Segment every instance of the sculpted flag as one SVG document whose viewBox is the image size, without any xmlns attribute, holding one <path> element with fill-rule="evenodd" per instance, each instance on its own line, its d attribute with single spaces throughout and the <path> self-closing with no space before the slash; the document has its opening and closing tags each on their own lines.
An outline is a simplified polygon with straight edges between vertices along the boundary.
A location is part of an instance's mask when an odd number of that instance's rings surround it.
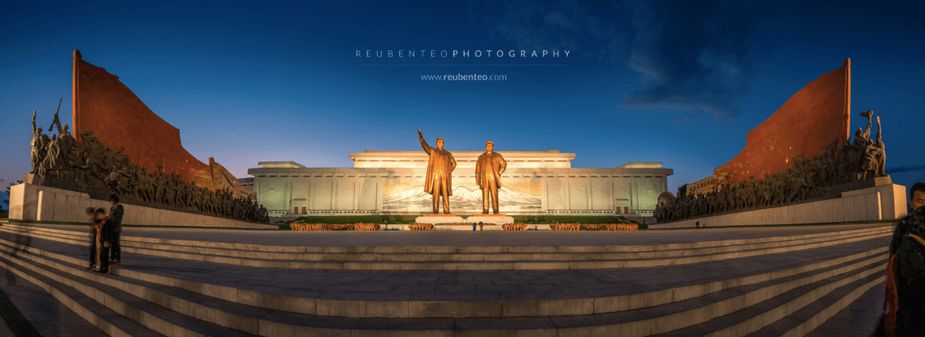
<svg viewBox="0 0 925 337">
<path fill-rule="evenodd" d="M 724 177 L 727 183 L 737 183 L 752 177 L 758 179 L 784 171 L 791 166 L 795 158 L 810 158 L 823 152 L 827 146 L 833 143 L 839 148 L 847 142 L 850 134 L 850 59 L 846 59 L 842 67 L 822 75 L 817 79 L 807 84 L 789 99 L 767 119 L 748 133 L 745 148 L 733 159 L 715 170 L 714 177 Z"/>
<path fill-rule="evenodd" d="M 209 189 L 221 189 L 227 187 L 238 193 L 244 193 L 236 181 L 224 167 L 210 159 L 208 165 L 195 158 L 182 146 L 178 129 L 162 119 L 145 105 L 137 96 L 114 75 L 101 68 L 83 60 L 79 51 L 75 50 L 73 60 L 72 111 L 73 134 L 80 140 L 80 133 L 90 131 L 102 143 L 115 150 L 121 149 L 134 164 L 145 167 L 150 172 L 176 173 L 184 180 Z"/>
</svg>

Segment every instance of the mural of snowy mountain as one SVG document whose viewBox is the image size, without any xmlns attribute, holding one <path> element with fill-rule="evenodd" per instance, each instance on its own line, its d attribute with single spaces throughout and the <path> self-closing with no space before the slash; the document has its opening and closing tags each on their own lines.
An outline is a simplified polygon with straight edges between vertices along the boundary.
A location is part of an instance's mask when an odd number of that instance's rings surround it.
<svg viewBox="0 0 925 337">
<path fill-rule="evenodd" d="M 432 196 L 424 191 L 423 188 L 415 188 L 383 197 L 383 210 L 390 212 L 432 212 Z M 501 212 L 520 212 L 537 211 L 542 208 L 542 201 L 540 197 L 502 187 L 499 192 Z M 482 209 L 482 191 L 476 187 L 458 186 L 453 189 L 453 194 L 450 198 L 451 211 L 455 213 L 480 213 Z"/>
</svg>

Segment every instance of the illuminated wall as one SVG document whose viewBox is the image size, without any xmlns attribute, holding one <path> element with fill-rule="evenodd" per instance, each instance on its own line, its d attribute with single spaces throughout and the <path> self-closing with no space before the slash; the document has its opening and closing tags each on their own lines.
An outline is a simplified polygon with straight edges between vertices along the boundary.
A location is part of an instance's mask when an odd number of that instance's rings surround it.
<svg viewBox="0 0 925 337">
<path fill-rule="evenodd" d="M 262 162 L 260 168 L 249 169 L 249 174 L 254 175 L 254 189 L 260 202 L 268 207 L 274 215 L 405 214 L 417 214 L 431 212 L 433 198 L 422 190 L 426 165 L 426 155 L 419 151 L 367 152 L 350 154 L 356 166 L 352 168 L 307 168 L 292 162 Z M 657 196 L 666 190 L 666 180 L 673 170 L 662 168 L 660 164 L 630 165 L 614 168 L 571 168 L 573 153 L 520 151 L 522 152 L 500 152 L 509 162 L 508 170 L 503 175 L 504 186 L 501 192 L 501 212 L 509 214 L 555 214 L 598 215 L 607 214 L 650 215 L 655 207 Z M 479 152 L 454 152 L 458 165 L 453 177 L 454 194 L 451 198 L 452 212 L 461 214 L 481 212 L 481 192 L 475 183 L 474 160 Z"/>
</svg>

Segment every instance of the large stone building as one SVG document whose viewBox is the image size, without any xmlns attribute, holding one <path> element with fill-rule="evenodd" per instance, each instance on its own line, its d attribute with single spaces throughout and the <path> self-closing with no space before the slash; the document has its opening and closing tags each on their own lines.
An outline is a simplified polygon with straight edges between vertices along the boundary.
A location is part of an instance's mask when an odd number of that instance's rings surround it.
<svg viewBox="0 0 925 337">
<path fill-rule="evenodd" d="M 430 213 L 432 198 L 422 189 L 428 156 L 422 151 L 363 151 L 349 154 L 355 165 L 351 168 L 325 168 L 307 167 L 292 161 L 260 162 L 258 168 L 249 169 L 248 173 L 254 177 L 253 186 L 259 201 L 269 209 L 271 216 L 323 215 L 413 214 Z M 672 169 L 663 168 L 661 163 L 645 162 L 628 163 L 615 168 L 572 168 L 572 162 L 576 154 L 550 151 L 499 151 L 509 163 L 503 175 L 503 186 L 499 194 L 503 213 L 517 215 L 609 215 L 650 216 L 655 209 L 657 196 L 667 190 L 667 176 L 673 173 Z M 481 193 L 475 182 L 474 167 L 480 151 L 453 151 L 457 164 L 453 177 L 452 212 L 460 214 L 481 212 Z"/>
</svg>

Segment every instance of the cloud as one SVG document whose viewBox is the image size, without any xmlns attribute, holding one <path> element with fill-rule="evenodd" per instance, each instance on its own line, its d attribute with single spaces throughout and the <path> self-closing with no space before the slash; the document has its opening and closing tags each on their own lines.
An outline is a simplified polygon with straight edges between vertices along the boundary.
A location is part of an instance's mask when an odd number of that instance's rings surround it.
<svg viewBox="0 0 925 337">
<path fill-rule="evenodd" d="M 530 49 L 549 48 L 570 49 L 584 57 L 612 62 L 621 61 L 615 56 L 626 54 L 624 49 L 628 44 L 628 37 L 625 33 L 629 27 L 625 20 L 613 20 L 617 17 L 626 16 L 622 4 L 618 2 L 591 2 L 572 0 L 549 2 L 516 0 L 512 1 L 489 1 L 474 3 L 470 10 L 470 15 L 478 23 L 487 28 L 490 36 L 512 42 L 519 48 Z"/>
<path fill-rule="evenodd" d="M 746 92 L 750 84 L 746 62 L 750 25 L 747 18 L 739 16 L 725 5 L 721 6 L 716 2 L 671 1 L 667 2 L 642 1 L 634 5 L 633 25 L 634 33 L 628 64 L 643 76 L 641 88 L 629 94 L 623 104 L 630 107 L 675 109 L 686 111 L 704 111 L 721 118 L 738 115 L 733 102 Z"/>
<path fill-rule="evenodd" d="M 749 18 L 741 15 L 747 11 L 737 3 L 718 0 L 694 1 L 645 1 L 603 2 L 574 0 L 548 3 L 523 1 L 482 3 L 471 11 L 478 21 L 488 27 L 492 36 L 508 40 L 524 48 L 571 48 L 576 54 L 597 62 L 624 64 L 641 76 L 640 87 L 628 94 L 620 104 L 629 108 L 671 110 L 689 112 L 705 112 L 717 118 L 726 118 L 738 115 L 734 102 L 749 89 L 750 70 L 747 64 L 748 43 L 751 27 Z"/>
</svg>

